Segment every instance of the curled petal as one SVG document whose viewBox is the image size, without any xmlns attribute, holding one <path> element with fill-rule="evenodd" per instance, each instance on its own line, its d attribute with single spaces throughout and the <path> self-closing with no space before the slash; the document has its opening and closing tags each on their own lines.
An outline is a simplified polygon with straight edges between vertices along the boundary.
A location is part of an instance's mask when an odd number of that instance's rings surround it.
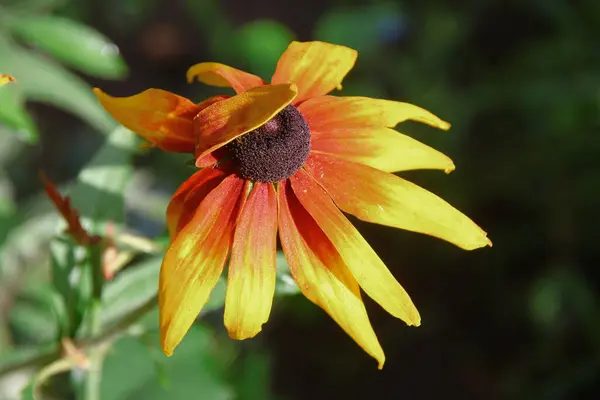
<svg viewBox="0 0 600 400">
<path fill-rule="evenodd" d="M 400 133 L 392 129 L 383 127 L 384 128 L 369 128 L 354 130 L 334 130 L 323 134 L 319 133 L 313 134 L 311 138 L 311 151 L 331 155 L 370 166 L 381 170 L 390 172 L 420 169 L 436 169 L 443 170 L 448 173 L 456 168 L 451 159 L 440 152 L 408 136 Z"/>
<path fill-rule="evenodd" d="M 311 155 L 305 166 L 306 171 L 325 189 L 340 209 L 363 220 L 430 235 L 447 241 L 467 250 L 475 249 L 491 244 L 485 232 L 466 216 L 434 194 L 414 184 L 392 174 L 380 171 L 370 167 L 331 156 L 316 153 Z"/>
<path fill-rule="evenodd" d="M 242 209 L 235 230 L 234 240 L 228 270 L 227 290 L 225 304 L 224 319 L 225 325 L 231 337 L 237 339 L 244 339 L 252 337 L 260 332 L 264 323 L 268 320 L 274 295 L 276 278 L 276 243 L 277 221 L 277 200 L 275 190 L 272 184 L 256 182 Z"/>
<path fill-rule="evenodd" d="M 251 89 L 245 92 L 222 101 L 206 108 L 199 113 L 194 120 L 194 133 L 197 140 L 196 147 L 196 160 L 202 159 L 207 154 L 223 146 L 238 137 L 259 127 L 269 121 L 280 111 L 292 102 L 298 92 L 294 84 L 282 84 L 280 85 L 267 85 Z"/>
<path fill-rule="evenodd" d="M 342 46 L 321 42 L 297 42 L 293 41 L 279 59 L 272 81 L 273 84 L 292 82 L 298 86 L 298 95 L 293 104 L 298 104 L 304 100 L 312 97 L 325 95 L 335 89 L 342 90 L 341 82 L 354 65 L 358 54 L 355 50 Z"/>
<path fill-rule="evenodd" d="M 231 174 L 203 200 L 190 223 L 184 227 L 166 252 L 161 268 L 159 283 L 159 313 L 161 342 L 164 353 L 169 356 L 182 339 L 207 301 L 222 272 L 229 252 L 233 229 L 233 224 L 240 195 L 244 184 L 243 180 Z"/>
<path fill-rule="evenodd" d="M 238 94 L 255 87 L 267 84 L 263 79 L 257 76 L 226 65 L 213 62 L 206 62 L 197 64 L 189 68 L 187 72 L 187 79 L 188 83 L 192 83 L 195 79 L 208 85 L 220 87 L 232 87 Z"/>
<path fill-rule="evenodd" d="M 325 191 L 321 188 L 317 182 L 304 171 L 300 171 L 290 178 L 293 190 L 301 204 L 315 221 L 333 245 L 361 288 L 387 311 L 394 316 L 404 321 L 409 325 L 420 325 L 420 318 L 419 313 L 406 292 L 393 276 L 381 260 L 360 234 L 340 211 Z"/>
<path fill-rule="evenodd" d="M 224 171 L 214 168 L 204 168 L 194 174 L 189 178 L 180 186 L 172 197 L 167 209 L 166 215 L 167 227 L 169 232 L 171 243 L 179 232 L 193 217 L 198 207 L 208 194 L 220 184 L 227 175 Z"/>
<path fill-rule="evenodd" d="M 418 121 L 440 129 L 446 130 L 450 128 L 450 124 L 440 119 L 428 111 L 417 106 L 407 103 L 364 97 L 345 97 L 323 96 L 308 100 L 300 105 L 299 109 L 305 117 L 312 132 L 319 132 L 325 134 L 334 130 L 357 129 L 375 127 L 393 127 L 402 122 L 408 120 Z"/>
<path fill-rule="evenodd" d="M 378 361 L 380 370 L 384 365 L 385 356 L 370 323 L 360 295 L 359 286 L 333 244 L 299 202 L 287 183 L 280 183 L 279 200 L 280 208 L 279 215 L 280 235 L 282 246 L 292 274 L 302 292 L 306 297 L 326 311 L 364 350 Z"/>
<path fill-rule="evenodd" d="M 136 95 L 128 97 L 113 97 L 96 88 L 94 92 L 104 108 L 120 123 L 154 145 L 166 151 L 175 152 L 193 152 L 195 143 L 193 135 L 192 120 L 202 110 L 202 105 L 197 105 L 182 97 L 166 91 L 157 89 L 149 89 Z M 214 104 L 214 100 L 208 99 L 208 104 Z"/>
</svg>

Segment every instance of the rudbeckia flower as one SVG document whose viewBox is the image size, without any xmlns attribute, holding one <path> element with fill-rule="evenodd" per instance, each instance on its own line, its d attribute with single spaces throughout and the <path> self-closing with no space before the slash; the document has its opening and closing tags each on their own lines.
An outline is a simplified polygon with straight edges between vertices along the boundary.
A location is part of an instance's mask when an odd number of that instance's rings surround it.
<svg viewBox="0 0 600 400">
<path fill-rule="evenodd" d="M 159 286 L 160 329 L 163 352 L 170 356 L 196 318 L 228 264 L 224 322 L 231 338 L 244 339 L 257 335 L 269 316 L 275 289 L 277 232 L 292 275 L 303 295 L 326 311 L 382 368 L 385 355 L 372 328 L 361 298 L 361 289 L 394 316 L 415 327 L 421 323 L 419 314 L 410 297 L 343 213 L 351 214 L 362 220 L 435 236 L 468 250 L 490 245 L 485 232 L 467 217 L 435 195 L 393 174 L 393 172 L 420 169 L 454 170 L 453 162 L 440 152 L 392 129 L 399 123 L 412 119 L 445 130 L 451 126 L 426 110 L 407 103 L 361 97 L 336 97 L 327 94 L 340 86 L 357 59 L 356 50 L 322 42 L 292 42 L 280 58 L 270 84 L 259 77 L 219 63 L 200 63 L 189 68 L 186 78 L 214 86 L 232 88 L 237 95 L 212 97 L 198 104 L 170 92 L 152 88 L 132 97 L 116 98 L 95 89 L 100 102 L 115 119 L 163 151 L 193 153 L 199 170 L 179 187 L 166 210 L 171 243 L 162 262 Z"/>
</svg>

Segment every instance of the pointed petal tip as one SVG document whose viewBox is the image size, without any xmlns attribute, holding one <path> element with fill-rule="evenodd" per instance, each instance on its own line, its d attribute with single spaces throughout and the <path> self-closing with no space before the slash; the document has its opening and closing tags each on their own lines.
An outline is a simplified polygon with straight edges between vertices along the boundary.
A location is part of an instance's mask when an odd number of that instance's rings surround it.
<svg viewBox="0 0 600 400">
<path fill-rule="evenodd" d="M 450 160 L 448 165 L 446 169 L 444 169 L 444 173 L 447 174 L 449 174 L 455 170 L 456 168 L 455 164 Z"/>
<path fill-rule="evenodd" d="M 481 230 L 481 236 L 476 240 L 469 246 L 465 246 L 464 249 L 469 251 L 474 250 L 481 248 L 488 247 L 493 247 L 493 244 L 491 240 L 487 237 L 487 233 L 483 230 Z"/>
<path fill-rule="evenodd" d="M 450 123 L 443 120 L 439 120 L 439 122 L 435 125 L 440 129 L 446 131 L 447 131 L 451 128 L 451 124 Z"/>
<path fill-rule="evenodd" d="M 168 343 L 167 339 L 163 337 L 161 337 L 161 347 L 163 352 L 167 357 L 171 357 L 173 354 L 174 348 L 177 346 L 174 346 L 170 343 Z"/>
<path fill-rule="evenodd" d="M 376 360 L 378 361 L 378 370 L 382 370 L 385 363 L 385 357 L 381 358 L 383 359 Z"/>
</svg>

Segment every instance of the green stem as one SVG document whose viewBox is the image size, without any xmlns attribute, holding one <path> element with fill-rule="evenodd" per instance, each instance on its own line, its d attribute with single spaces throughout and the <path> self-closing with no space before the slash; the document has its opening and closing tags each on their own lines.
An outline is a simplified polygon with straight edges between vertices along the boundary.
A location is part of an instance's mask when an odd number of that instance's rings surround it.
<svg viewBox="0 0 600 400">
<path fill-rule="evenodd" d="M 84 384 L 84 388 L 83 399 L 88 400 L 100 400 L 100 388 L 104 355 L 105 351 L 103 351 L 102 346 L 96 346 L 91 348 L 88 354 L 89 365 Z M 101 303 L 99 299 L 94 299 L 89 311 L 90 320 L 90 334 L 92 337 L 99 334 L 100 328 L 100 321 Z"/>
<path fill-rule="evenodd" d="M 93 244 L 88 247 L 89 266 L 91 269 L 92 291 L 92 301 L 89 308 L 89 334 L 92 338 L 100 333 L 101 328 L 102 293 L 104 282 L 104 278 L 102 274 L 102 262 L 103 244 Z M 104 358 L 104 352 L 101 347 L 94 347 L 89 350 L 88 356 L 89 364 L 87 373 L 85 377 L 83 397 L 84 400 L 100 400 L 100 391 L 102 370 Z"/>
</svg>

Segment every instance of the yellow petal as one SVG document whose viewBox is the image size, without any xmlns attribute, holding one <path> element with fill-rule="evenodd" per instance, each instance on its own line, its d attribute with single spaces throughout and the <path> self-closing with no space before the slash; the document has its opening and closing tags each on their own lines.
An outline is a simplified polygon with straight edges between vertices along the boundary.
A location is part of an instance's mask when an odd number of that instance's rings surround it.
<svg viewBox="0 0 600 400">
<path fill-rule="evenodd" d="M 182 339 L 207 301 L 222 272 L 229 252 L 238 201 L 244 185 L 243 180 L 231 174 L 215 189 L 210 193 L 200 205 L 191 222 L 184 227 L 166 252 L 161 269 L 159 283 L 159 313 L 161 342 L 164 353 L 169 356 Z"/>
<path fill-rule="evenodd" d="M 279 198 L 280 210 L 279 215 L 280 235 L 282 246 L 292 274 L 303 294 L 310 300 L 322 308 L 369 354 L 377 360 L 381 369 L 385 361 L 385 356 L 370 323 L 360 295 L 359 286 L 332 243 L 298 201 L 286 182 L 280 184 Z"/>
<path fill-rule="evenodd" d="M 393 127 L 406 120 L 412 120 L 424 123 L 440 129 L 446 130 L 450 128 L 450 124 L 442 120 L 426 110 L 414 105 L 407 103 L 364 97 L 345 97 L 324 96 L 310 99 L 300 105 L 298 109 L 302 112 L 312 132 L 319 132 L 324 134 L 331 131 L 375 127 Z"/>
<path fill-rule="evenodd" d="M 198 207 L 201 203 L 222 181 L 226 177 L 227 173 L 219 169 L 213 168 L 203 168 L 195 173 L 185 181 L 180 186 L 172 197 L 167 208 L 166 216 L 167 226 L 171 242 L 173 242 L 178 234 L 185 225 L 191 221 L 195 214 Z"/>
<path fill-rule="evenodd" d="M 16 81 L 15 80 L 15 78 L 13 76 L 5 74 L 0 74 L 0 86 L 2 86 L 8 83 Z"/>
<path fill-rule="evenodd" d="M 224 316 L 225 325 L 231 337 L 235 339 L 244 339 L 252 337 L 260 332 L 264 323 L 268 320 L 274 295 L 276 278 L 276 243 L 277 221 L 277 200 L 275 190 L 272 184 L 256 182 L 244 206 L 237 223 L 229 266 Z"/>
<path fill-rule="evenodd" d="M 116 120 L 124 126 L 136 133 L 149 142 L 166 151 L 177 152 L 193 152 L 195 141 L 193 135 L 192 120 L 202 108 L 181 96 L 160 89 L 150 89 L 130 97 L 113 97 L 96 88 L 94 92 L 101 104 L 112 116 Z"/>
<path fill-rule="evenodd" d="M 223 146 L 236 138 L 261 126 L 274 117 L 277 113 L 290 104 L 297 94 L 297 90 L 294 84 L 282 84 L 280 85 L 268 85 L 255 88 L 238 95 L 229 98 L 206 108 L 198 114 L 194 120 L 194 132 L 197 138 L 196 153 L 196 160 L 200 159 L 209 153 Z"/>
<path fill-rule="evenodd" d="M 362 289 L 388 312 L 394 316 L 404 321 L 409 325 L 420 325 L 420 316 L 410 297 L 389 271 L 385 265 L 360 234 L 340 211 L 325 191 L 305 171 L 301 170 L 290 178 L 293 190 L 301 204 L 315 221 L 331 242 Z"/>
<path fill-rule="evenodd" d="M 263 79 L 257 76 L 226 65 L 213 62 L 206 62 L 197 64 L 189 68 L 187 72 L 187 77 L 188 83 L 192 83 L 196 79 L 208 85 L 220 87 L 232 87 L 237 93 L 241 93 L 252 88 L 266 84 Z"/>
<path fill-rule="evenodd" d="M 390 172 L 420 169 L 438 169 L 450 172 L 456 168 L 451 159 L 442 153 L 406 135 L 400 133 L 392 129 L 383 127 L 384 128 L 366 128 L 355 130 L 337 130 L 324 133 L 312 133 L 311 140 L 311 151 L 331 155 L 370 166 L 381 170 Z"/>
<path fill-rule="evenodd" d="M 331 156 L 316 153 L 311 155 L 304 167 L 328 193 L 340 209 L 366 221 L 422 233 L 445 240 L 467 250 L 475 249 L 491 244 L 485 232 L 466 216 L 434 194 L 392 174 L 380 171 L 370 167 Z"/>
<path fill-rule="evenodd" d="M 279 59 L 272 81 L 273 84 L 292 82 L 298 86 L 298 96 L 293 104 L 297 104 L 304 100 L 312 97 L 325 95 L 334 89 L 341 90 L 341 82 L 354 65 L 358 54 L 355 50 L 342 46 L 321 42 L 297 42 L 293 41 Z"/>
</svg>

